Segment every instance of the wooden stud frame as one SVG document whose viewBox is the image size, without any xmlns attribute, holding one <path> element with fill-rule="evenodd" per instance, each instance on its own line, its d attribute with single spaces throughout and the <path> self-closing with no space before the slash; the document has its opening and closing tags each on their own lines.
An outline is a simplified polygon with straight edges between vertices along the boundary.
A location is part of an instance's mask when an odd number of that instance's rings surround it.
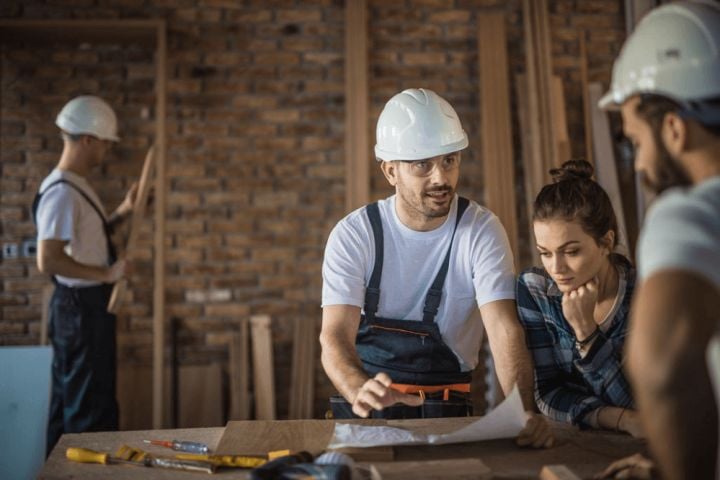
<svg viewBox="0 0 720 480">
<path fill-rule="evenodd" d="M 153 429 L 164 428 L 163 415 L 165 403 L 163 383 L 165 311 L 165 222 L 166 170 L 165 166 L 166 148 L 166 64 L 167 60 L 166 33 L 167 28 L 165 20 L 155 19 L 119 19 L 103 20 L 67 19 L 49 20 L 3 19 L 0 23 L 0 43 L 9 40 L 21 40 L 28 43 L 68 42 L 85 41 L 99 43 L 141 43 L 156 46 L 155 64 L 156 68 L 155 85 L 156 100 L 155 109 L 155 119 L 156 174 L 154 193 L 155 219 L 154 246 L 153 343 Z"/>
<path fill-rule="evenodd" d="M 368 79 L 367 0 L 346 0 L 345 15 L 345 99 L 346 103 L 345 114 L 346 193 L 345 208 L 349 212 L 368 203 L 369 199 L 369 162 L 368 109 Z"/>
</svg>

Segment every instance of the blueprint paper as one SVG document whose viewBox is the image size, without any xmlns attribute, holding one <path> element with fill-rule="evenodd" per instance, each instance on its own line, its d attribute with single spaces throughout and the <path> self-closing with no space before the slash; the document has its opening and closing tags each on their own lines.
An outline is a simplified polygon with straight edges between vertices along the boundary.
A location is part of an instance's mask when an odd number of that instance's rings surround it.
<svg viewBox="0 0 720 480">
<path fill-rule="evenodd" d="M 333 449 L 353 447 L 357 448 L 382 446 L 438 444 L 460 443 L 514 437 L 523 429 L 528 420 L 516 385 L 510 395 L 499 405 L 485 416 L 466 426 L 448 434 L 423 434 L 400 428 L 380 426 L 368 426 L 357 424 L 336 423 L 333 436 L 327 448 Z"/>
</svg>

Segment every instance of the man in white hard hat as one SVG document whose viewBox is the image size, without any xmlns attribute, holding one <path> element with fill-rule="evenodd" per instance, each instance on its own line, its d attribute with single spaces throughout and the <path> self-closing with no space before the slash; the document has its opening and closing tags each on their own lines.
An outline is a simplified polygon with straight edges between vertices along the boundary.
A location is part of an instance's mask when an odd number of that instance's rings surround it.
<svg viewBox="0 0 720 480">
<path fill-rule="evenodd" d="M 86 179 L 91 170 L 100 165 L 112 144 L 118 141 L 116 116 L 112 108 L 102 99 L 92 96 L 80 96 L 68 102 L 57 116 L 56 125 L 60 128 L 64 146 L 58 165 L 43 181 L 33 204 L 33 214 L 38 230 L 38 248 L 37 265 L 41 272 L 51 275 L 55 286 L 49 309 L 49 333 L 54 353 L 52 369 L 52 392 L 46 451 L 47 455 L 63 433 L 108 430 L 116 430 L 118 426 L 118 409 L 115 393 L 116 367 L 115 316 L 106 311 L 113 284 L 124 275 L 126 261 L 116 258 L 110 235 L 113 226 L 126 218 L 131 211 L 136 188 L 132 187 L 116 211 L 108 217 L 98 197 Z"/>
<path fill-rule="evenodd" d="M 497 217 L 484 207 L 456 195 L 462 153 L 469 141 L 451 104 L 428 89 L 408 89 L 390 99 L 378 119 L 375 153 L 386 179 L 395 189 L 395 195 L 354 211 L 339 222 L 328 238 L 323 265 L 323 316 L 321 337 L 323 367 L 341 395 L 330 399 L 334 418 L 362 417 L 395 418 L 471 416 L 470 386 L 471 372 L 477 365 L 484 321 L 501 385 L 507 395 L 517 383 L 527 410 L 534 410 L 532 363 L 524 342 L 524 333 L 516 317 L 512 253 L 504 230 Z M 554 442 L 549 425 L 540 415 L 530 414 L 528 424 L 517 443 L 545 448 Z"/>
<path fill-rule="evenodd" d="M 720 364 L 712 339 L 720 326 L 720 3 L 707 1 L 674 2 L 655 9 L 643 18 L 625 44 L 614 66 L 610 92 L 600 102 L 601 108 L 620 107 L 625 134 L 635 149 L 635 168 L 660 196 L 649 209 L 637 244 L 639 283 L 634 301 L 628 345 L 628 366 L 651 451 L 665 479 L 706 479 L 715 477 L 718 419 L 711 379 L 717 381 Z M 650 475 L 650 463 L 636 457 L 619 462 L 606 471 L 607 476 L 621 475 L 625 478 Z M 706 353 L 715 359 L 708 368 Z"/>
</svg>

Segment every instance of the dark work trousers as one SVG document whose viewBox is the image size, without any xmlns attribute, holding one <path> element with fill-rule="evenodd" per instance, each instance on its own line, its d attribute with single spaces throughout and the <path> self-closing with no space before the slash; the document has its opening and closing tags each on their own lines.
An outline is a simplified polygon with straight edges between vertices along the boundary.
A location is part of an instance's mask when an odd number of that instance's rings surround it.
<svg viewBox="0 0 720 480">
<path fill-rule="evenodd" d="M 118 406 L 116 398 L 116 317 L 106 311 L 113 285 L 104 285 L 82 288 L 70 288 L 56 283 L 49 310 L 49 337 L 53 346 L 54 356 L 52 366 L 52 392 L 48 428 L 46 456 L 49 454 L 63 433 L 76 433 L 92 431 L 118 430 Z"/>
</svg>

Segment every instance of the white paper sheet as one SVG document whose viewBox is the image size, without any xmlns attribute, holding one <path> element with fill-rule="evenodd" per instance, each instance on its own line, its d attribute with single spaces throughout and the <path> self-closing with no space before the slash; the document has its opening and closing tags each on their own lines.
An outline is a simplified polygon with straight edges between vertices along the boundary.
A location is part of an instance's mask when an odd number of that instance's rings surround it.
<svg viewBox="0 0 720 480">
<path fill-rule="evenodd" d="M 329 449 L 353 447 L 365 447 L 420 444 L 439 444 L 458 443 L 516 437 L 526 423 L 527 417 L 516 385 L 510 395 L 499 405 L 485 416 L 474 422 L 462 428 L 447 434 L 422 434 L 396 427 L 368 426 L 353 424 L 336 423 L 333 436 L 328 446 Z"/>
</svg>

